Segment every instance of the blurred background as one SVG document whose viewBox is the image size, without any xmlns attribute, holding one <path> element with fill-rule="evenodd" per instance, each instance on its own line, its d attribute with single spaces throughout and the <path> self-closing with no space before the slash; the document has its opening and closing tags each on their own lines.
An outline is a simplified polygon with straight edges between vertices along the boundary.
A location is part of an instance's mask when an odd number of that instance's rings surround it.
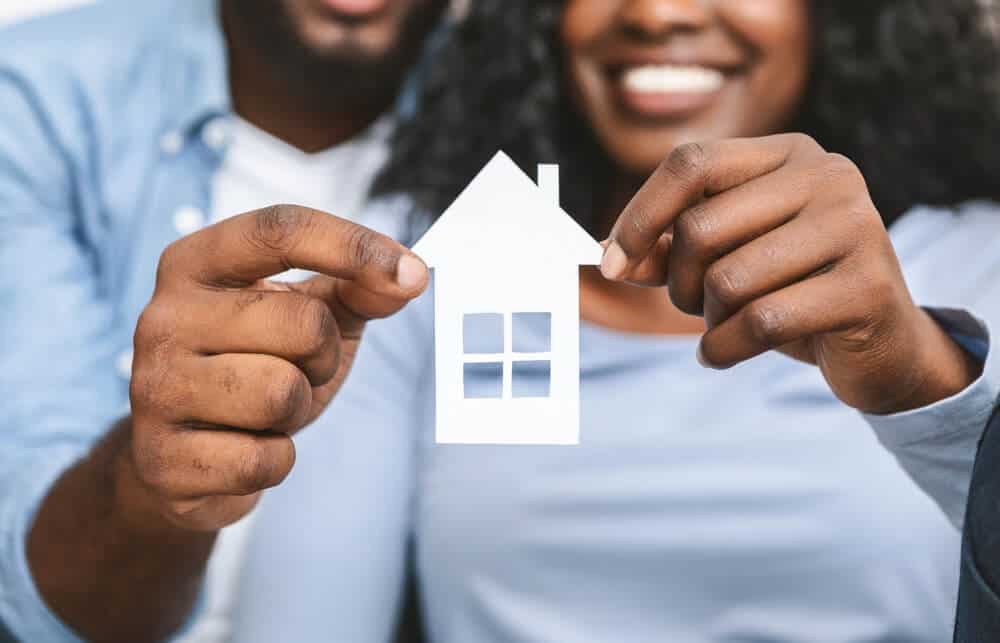
<svg viewBox="0 0 1000 643">
<path fill-rule="evenodd" d="M 16 19 L 47 12 L 66 7 L 84 4 L 91 0 L 0 0 L 0 25 Z"/>
</svg>

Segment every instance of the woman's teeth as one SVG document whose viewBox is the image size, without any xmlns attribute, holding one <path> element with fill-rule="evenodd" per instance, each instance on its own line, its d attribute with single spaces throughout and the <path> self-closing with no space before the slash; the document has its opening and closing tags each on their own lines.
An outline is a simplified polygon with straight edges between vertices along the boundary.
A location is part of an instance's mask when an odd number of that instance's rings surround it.
<svg viewBox="0 0 1000 643">
<path fill-rule="evenodd" d="M 720 88 L 725 80 L 723 73 L 714 69 L 698 66 L 662 65 L 646 65 L 625 70 L 621 80 L 626 91 L 645 93 L 696 93 L 711 92 Z"/>
</svg>

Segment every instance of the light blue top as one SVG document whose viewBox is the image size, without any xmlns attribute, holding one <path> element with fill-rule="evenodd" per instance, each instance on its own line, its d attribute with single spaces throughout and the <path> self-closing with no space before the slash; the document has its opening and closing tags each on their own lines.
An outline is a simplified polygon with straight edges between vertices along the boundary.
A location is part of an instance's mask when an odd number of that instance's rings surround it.
<svg viewBox="0 0 1000 643">
<path fill-rule="evenodd" d="M 997 387 L 997 360 L 990 357 L 985 378 L 959 396 L 906 415 L 867 418 L 836 402 L 817 369 L 771 353 L 725 373 L 705 370 L 694 361 L 696 339 L 641 336 L 581 325 L 581 441 L 578 447 L 448 446 L 434 444 L 433 307 L 429 294 L 390 320 L 371 325 L 347 385 L 322 419 L 297 438 L 298 463 L 289 478 L 262 501 L 236 611 L 234 641 L 386 641 L 405 574 L 406 547 L 412 539 L 427 623 L 434 643 L 482 641 L 633 641 L 839 643 L 883 642 L 938 643 L 951 639 L 960 535 L 942 512 L 877 442 L 873 429 L 958 523 L 969 463 Z M 936 306 L 969 307 L 994 324 L 1000 321 L 1000 208 L 978 202 L 956 213 L 920 208 L 892 229 L 895 242 L 915 296 Z M 540 319 L 513 329 L 531 350 L 543 344 Z M 941 311 L 952 329 L 983 337 L 960 313 Z M 487 345 L 496 330 L 487 323 L 470 327 L 472 347 Z M 488 371 L 467 382 L 476 395 L 489 394 Z M 537 392 L 542 375 L 528 371 L 521 384 Z"/>
<path fill-rule="evenodd" d="M 769 355 L 729 374 L 709 373 L 694 367 L 692 341 L 632 337 L 584 326 L 583 446 L 572 449 L 435 448 L 430 442 L 430 322 L 426 300 L 373 330 L 346 393 L 300 441 L 300 463 L 287 486 L 265 497 L 240 598 L 236 640 L 382 642 L 392 627 L 409 539 L 415 538 L 426 605 L 436 640 L 643 640 L 656 628 L 658 639 L 747 640 L 734 632 L 762 632 L 756 640 L 941 640 L 950 615 L 957 540 L 935 508 L 910 484 L 857 415 L 837 405 L 809 368 Z M 226 142 L 204 131 L 230 113 L 224 49 L 214 3 L 207 0 L 112 0 L 0 31 L 0 453 L 0 637 L 49 643 L 79 640 L 42 602 L 26 564 L 23 545 L 35 511 L 53 481 L 127 410 L 129 352 L 135 321 L 150 295 L 159 253 L 179 235 L 173 215 L 186 207 L 209 211 L 212 176 L 225 155 Z M 931 306 L 996 306 L 996 214 L 978 205 L 961 217 L 927 211 L 894 229 L 918 300 Z M 987 376 L 951 401 L 874 423 L 876 434 L 957 522 L 973 448 L 997 387 Z M 964 335 L 986 337 L 973 323 Z"/>
</svg>

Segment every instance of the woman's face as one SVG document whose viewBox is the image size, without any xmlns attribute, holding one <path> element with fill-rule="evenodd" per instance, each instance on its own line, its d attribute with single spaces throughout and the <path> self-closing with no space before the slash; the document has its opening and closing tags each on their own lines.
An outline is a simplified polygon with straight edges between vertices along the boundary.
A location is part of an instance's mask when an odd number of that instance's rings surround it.
<svg viewBox="0 0 1000 643">
<path fill-rule="evenodd" d="M 567 0 L 561 28 L 569 78 L 576 102 L 612 160 L 626 173 L 646 175 L 674 148 L 683 143 L 723 138 L 761 136 L 781 131 L 792 120 L 805 90 L 809 72 L 810 24 L 807 0 Z"/>
</svg>

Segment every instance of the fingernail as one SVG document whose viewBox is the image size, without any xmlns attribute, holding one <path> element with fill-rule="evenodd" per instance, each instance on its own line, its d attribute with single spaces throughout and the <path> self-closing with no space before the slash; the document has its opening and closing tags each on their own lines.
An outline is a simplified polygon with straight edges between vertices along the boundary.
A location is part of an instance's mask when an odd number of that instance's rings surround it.
<svg viewBox="0 0 1000 643">
<path fill-rule="evenodd" d="M 423 285 L 426 278 L 427 267 L 420 260 L 410 255 L 406 254 L 399 259 L 396 272 L 396 280 L 398 285 L 403 289 L 408 291 L 416 289 Z"/>
<path fill-rule="evenodd" d="M 624 274 L 628 262 L 627 257 L 619 244 L 615 241 L 611 241 L 608 245 L 603 256 L 600 269 L 602 274 L 606 279 L 613 280 L 620 280 Z"/>
</svg>

